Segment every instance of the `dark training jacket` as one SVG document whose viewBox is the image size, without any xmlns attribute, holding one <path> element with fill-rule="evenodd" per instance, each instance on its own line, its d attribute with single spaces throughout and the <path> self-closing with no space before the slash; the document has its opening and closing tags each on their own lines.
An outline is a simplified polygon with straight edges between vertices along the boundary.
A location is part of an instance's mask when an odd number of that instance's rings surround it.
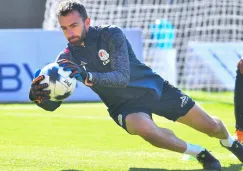
<svg viewBox="0 0 243 171">
<path fill-rule="evenodd" d="M 139 61 L 132 49 L 131 45 L 123 33 L 121 29 L 115 26 L 108 26 L 92 27 L 90 26 L 86 37 L 84 41 L 84 46 L 74 46 L 68 43 L 68 47 L 58 55 L 56 61 L 60 59 L 67 59 L 79 65 L 86 63 L 85 67 L 86 71 L 91 73 L 93 78 L 93 86 L 91 88 L 94 92 L 98 94 L 101 99 L 105 104 L 110 112 L 114 111 L 123 102 L 141 98 L 148 90 L 157 99 L 161 98 L 164 80 L 147 66 Z M 53 102 L 49 100 L 44 100 L 39 106 L 46 110 L 52 111 L 60 106 L 61 102 Z"/>
</svg>

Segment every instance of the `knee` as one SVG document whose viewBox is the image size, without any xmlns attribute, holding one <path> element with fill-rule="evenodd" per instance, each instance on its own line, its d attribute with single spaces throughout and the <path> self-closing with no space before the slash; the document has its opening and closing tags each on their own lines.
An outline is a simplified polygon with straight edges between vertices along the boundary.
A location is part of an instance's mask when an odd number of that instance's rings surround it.
<svg viewBox="0 0 243 171">
<path fill-rule="evenodd" d="M 126 116 L 126 121 L 127 131 L 132 135 L 138 135 L 145 139 L 149 138 L 154 132 L 155 130 L 156 132 L 157 127 L 153 121 L 150 118 L 146 119 L 140 120 L 137 122 L 132 121 L 134 120 L 129 120 L 129 115 L 127 118 Z"/>
<path fill-rule="evenodd" d="M 213 117 L 213 119 L 209 126 L 208 127 L 207 134 L 212 137 L 219 133 L 221 129 L 222 122 L 219 118 L 215 117 Z"/>
<path fill-rule="evenodd" d="M 140 127 L 136 130 L 137 134 L 138 135 L 147 140 L 148 139 L 156 132 L 156 127 L 157 129 L 156 125 L 148 123 Z"/>
</svg>

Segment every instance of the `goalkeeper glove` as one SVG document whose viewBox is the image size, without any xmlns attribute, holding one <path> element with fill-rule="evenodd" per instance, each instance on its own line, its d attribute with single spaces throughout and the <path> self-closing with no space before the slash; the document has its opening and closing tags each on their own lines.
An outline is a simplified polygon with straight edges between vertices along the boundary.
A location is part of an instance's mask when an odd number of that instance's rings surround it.
<svg viewBox="0 0 243 171">
<path fill-rule="evenodd" d="M 80 81 L 84 83 L 85 81 L 85 79 L 88 83 L 92 83 L 92 74 L 88 72 L 86 72 L 86 70 L 82 67 L 80 67 L 76 64 L 70 61 L 65 59 L 62 59 L 57 61 L 57 62 L 59 65 L 59 66 L 63 67 L 64 71 L 71 71 L 70 78 L 76 77 L 75 78 L 79 81 Z"/>
<path fill-rule="evenodd" d="M 50 99 L 49 93 L 50 95 L 50 90 L 42 90 L 47 87 L 48 87 L 48 84 L 47 83 L 41 84 L 40 83 L 45 77 L 44 75 L 38 76 L 40 72 L 40 68 L 35 74 L 35 77 L 31 85 L 30 91 L 29 94 L 29 99 L 34 102 L 38 104 L 39 104 L 45 99 Z"/>
</svg>

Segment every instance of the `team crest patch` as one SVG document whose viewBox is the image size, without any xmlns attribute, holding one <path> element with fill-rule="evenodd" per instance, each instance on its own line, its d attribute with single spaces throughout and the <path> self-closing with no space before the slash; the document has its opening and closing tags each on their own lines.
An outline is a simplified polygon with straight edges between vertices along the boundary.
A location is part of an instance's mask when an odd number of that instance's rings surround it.
<svg viewBox="0 0 243 171">
<path fill-rule="evenodd" d="M 103 65 L 105 65 L 109 63 L 110 61 L 109 57 L 109 53 L 107 53 L 104 49 L 100 49 L 98 53 L 98 55 L 101 61 L 103 61 Z"/>
</svg>

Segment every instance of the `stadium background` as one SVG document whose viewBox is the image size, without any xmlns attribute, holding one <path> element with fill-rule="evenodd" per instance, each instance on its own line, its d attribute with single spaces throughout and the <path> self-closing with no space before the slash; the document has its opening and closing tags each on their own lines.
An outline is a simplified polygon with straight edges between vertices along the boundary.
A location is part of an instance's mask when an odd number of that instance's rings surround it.
<svg viewBox="0 0 243 171">
<path fill-rule="evenodd" d="M 213 92 L 232 91 L 234 88 L 235 72 L 237 62 L 243 53 L 243 45 L 241 41 L 243 32 L 240 26 L 243 22 L 242 13 L 240 9 L 243 5 L 240 0 L 231 1 L 227 0 L 218 1 L 182 0 L 154 0 L 150 1 L 146 0 L 85 0 L 83 1 L 92 20 L 91 25 L 109 24 L 113 24 L 125 29 L 131 29 L 138 28 L 141 32 L 141 40 L 138 39 L 139 34 L 130 34 L 132 46 L 136 46 L 135 50 L 138 57 L 155 71 L 176 86 L 184 90 L 201 90 L 209 92 Z M 12 87 L 16 89 L 15 93 L 21 90 L 21 95 L 26 92 L 27 85 L 20 83 L 26 77 L 20 67 L 20 72 L 12 70 L 17 74 L 8 75 L 2 67 L 18 58 L 18 65 L 22 65 L 20 58 L 26 58 L 25 60 L 36 58 L 36 62 L 31 62 L 32 68 L 24 66 L 23 70 L 28 70 L 27 73 L 33 73 L 36 68 L 44 66 L 40 64 L 39 58 L 46 58 L 51 59 L 52 56 L 56 56 L 61 46 L 65 45 L 64 40 L 61 36 L 60 31 L 55 14 L 55 8 L 60 0 L 34 1 L 27 0 L 19 1 L 10 0 L 5 2 L 0 8 L 3 15 L 0 16 L 1 35 L 13 39 L 2 43 L 2 52 L 6 60 L 1 62 L 2 66 L 1 92 L 6 94 L 7 87 Z M 11 54 L 9 49 L 5 48 L 12 41 L 18 41 L 35 42 L 30 45 L 25 44 L 31 49 L 36 48 L 35 52 L 18 53 Z M 57 36 L 59 44 L 53 42 L 53 48 L 49 49 L 43 45 L 48 38 L 53 41 Z M 35 29 L 35 33 L 32 35 L 34 31 L 28 30 L 31 33 L 25 33 L 25 39 L 23 39 L 23 29 Z M 40 30 L 51 35 L 40 35 Z M 16 35 L 18 39 L 14 40 L 12 35 Z M 15 33 L 19 28 L 22 33 Z M 38 37 L 43 37 L 44 40 L 40 41 Z M 18 73 L 22 78 L 18 79 L 17 75 Z M 97 96 L 95 98 L 86 100 L 97 100 Z M 34 43 L 41 46 L 34 47 Z M 43 53 L 36 51 L 42 51 L 46 48 Z M 43 59 L 45 63 L 50 62 Z M 13 68 L 4 67 L 10 70 Z M 36 40 L 32 38 L 37 36 Z M 33 64 L 34 63 L 39 63 L 39 65 Z M 19 55 L 21 57 L 13 57 Z"/>
<path fill-rule="evenodd" d="M 2 5 L 0 7 L 1 14 L 0 17 L 0 28 L 3 29 L 11 29 L 30 28 L 42 28 L 42 23 L 44 19 L 44 15 L 45 9 L 46 0 L 37 1 L 25 0 L 19 1 L 13 0 L 10 0 L 6 1 L 1 1 Z"/>
</svg>

